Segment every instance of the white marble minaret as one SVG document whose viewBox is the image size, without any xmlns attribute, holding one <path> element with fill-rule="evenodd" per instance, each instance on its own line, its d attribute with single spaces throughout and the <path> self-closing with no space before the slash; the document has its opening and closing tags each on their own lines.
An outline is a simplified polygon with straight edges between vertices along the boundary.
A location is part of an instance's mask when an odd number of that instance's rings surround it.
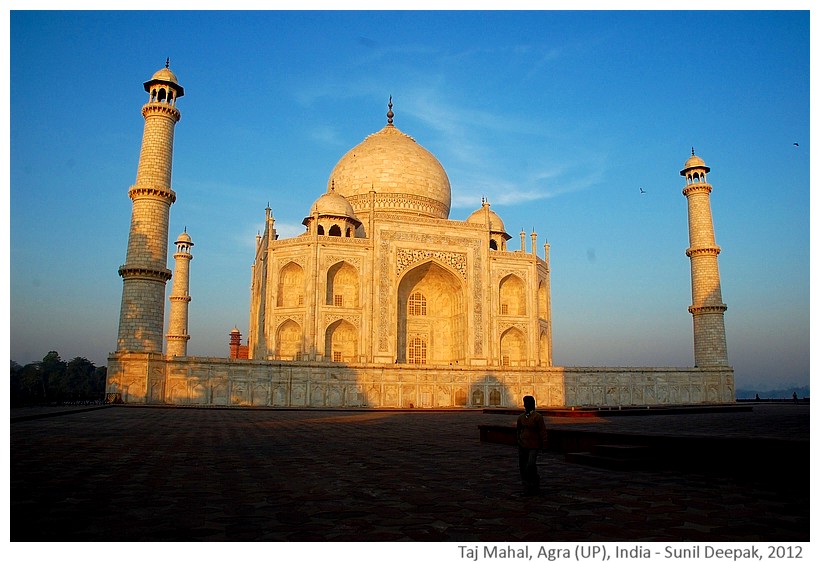
<svg viewBox="0 0 820 562">
<path fill-rule="evenodd" d="M 707 173 L 711 170 L 700 157 L 696 156 L 693 148 L 691 157 L 687 160 L 680 175 L 685 177 L 686 185 L 683 191 L 688 203 L 689 247 L 686 251 L 691 263 L 692 305 L 688 308 L 693 317 L 694 347 L 695 367 L 728 366 L 728 361 L 724 321 L 724 313 L 727 307 L 722 301 L 718 259 L 720 247 L 716 245 L 710 203 L 710 194 L 713 188 L 707 181 Z"/>
<path fill-rule="evenodd" d="M 174 255 L 175 264 L 172 291 L 170 296 L 169 327 L 166 337 L 167 341 L 166 356 L 187 356 L 187 343 L 190 338 L 188 331 L 188 306 L 191 300 L 189 293 L 189 274 L 190 262 L 193 258 L 190 249 L 194 245 L 186 230 L 178 236 L 176 243 L 177 251 Z"/>
<path fill-rule="evenodd" d="M 157 72 L 143 85 L 150 99 L 141 109 L 145 122 L 136 182 L 127 192 L 132 201 L 132 213 L 126 260 L 118 271 L 123 280 L 123 288 L 117 345 L 117 352 L 137 352 L 162 353 L 166 283 L 172 276 L 167 267 L 169 212 L 176 196 L 171 187 L 171 176 L 174 129 L 181 115 L 174 103 L 185 92 L 169 68 L 166 60 L 166 66 Z"/>
</svg>

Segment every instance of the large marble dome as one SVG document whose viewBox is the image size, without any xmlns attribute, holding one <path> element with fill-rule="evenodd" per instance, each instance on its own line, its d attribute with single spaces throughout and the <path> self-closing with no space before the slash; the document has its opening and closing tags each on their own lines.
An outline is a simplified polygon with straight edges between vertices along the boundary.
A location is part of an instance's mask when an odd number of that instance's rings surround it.
<svg viewBox="0 0 820 562">
<path fill-rule="evenodd" d="M 373 205 L 378 212 L 402 213 L 435 218 L 448 219 L 451 201 L 451 190 L 448 176 L 440 163 L 431 153 L 392 124 L 392 109 L 388 113 L 388 124 L 381 130 L 370 135 L 344 155 L 332 170 L 328 182 L 328 192 L 333 190 L 346 198 L 357 213 L 366 212 Z M 374 191 L 374 202 L 370 201 L 370 191 Z"/>
</svg>

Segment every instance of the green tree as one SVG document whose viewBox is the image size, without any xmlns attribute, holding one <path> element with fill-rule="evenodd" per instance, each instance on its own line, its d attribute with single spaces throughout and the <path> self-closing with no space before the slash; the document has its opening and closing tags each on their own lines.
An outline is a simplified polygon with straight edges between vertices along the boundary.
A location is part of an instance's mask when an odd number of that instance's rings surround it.
<svg viewBox="0 0 820 562">
<path fill-rule="evenodd" d="M 76 357 L 67 363 L 61 359 L 57 351 L 51 351 L 40 361 L 21 366 L 12 360 L 10 381 L 11 401 L 12 406 L 50 402 L 104 400 L 107 374 L 107 367 L 97 367 L 85 357 Z"/>
<path fill-rule="evenodd" d="M 66 373 L 66 363 L 61 359 L 59 354 L 55 351 L 49 351 L 43 359 L 41 363 L 41 370 L 46 400 L 51 401 L 58 401 L 63 400 L 65 395 L 69 392 L 69 386 Z"/>
<path fill-rule="evenodd" d="M 95 393 L 93 391 L 93 378 L 96 368 L 92 362 L 83 357 L 76 357 L 67 364 L 65 374 L 65 389 L 64 399 L 71 400 L 86 400 Z"/>
<path fill-rule="evenodd" d="M 44 402 L 46 399 L 46 389 L 42 374 L 40 362 L 27 364 L 19 370 L 19 377 L 21 393 L 21 400 L 25 403 L 31 403 Z"/>
</svg>

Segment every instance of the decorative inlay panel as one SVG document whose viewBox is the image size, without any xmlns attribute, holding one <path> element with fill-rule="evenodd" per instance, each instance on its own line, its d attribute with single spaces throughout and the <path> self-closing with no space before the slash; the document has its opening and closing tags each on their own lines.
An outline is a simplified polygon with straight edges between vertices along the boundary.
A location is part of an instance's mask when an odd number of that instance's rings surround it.
<svg viewBox="0 0 820 562">
<path fill-rule="evenodd" d="M 400 275 L 407 268 L 418 262 L 427 260 L 433 258 L 442 263 L 446 264 L 459 273 L 463 279 L 467 280 L 467 257 L 466 253 L 427 250 L 425 249 L 414 249 L 398 248 L 396 255 L 396 276 Z"/>
<path fill-rule="evenodd" d="M 302 314 L 289 314 L 287 315 L 277 315 L 276 320 L 275 328 L 277 329 L 284 323 L 289 320 L 292 320 L 297 323 L 300 327 L 304 326 L 304 318 Z"/>
<path fill-rule="evenodd" d="M 300 255 L 295 255 L 293 256 L 283 257 L 276 260 L 276 267 L 279 272 L 287 263 L 292 262 L 300 266 L 304 270 L 306 267 L 306 263 L 307 257 Z"/>
<path fill-rule="evenodd" d="M 498 323 L 498 333 L 499 337 L 508 329 L 512 327 L 516 328 L 526 335 L 528 332 L 528 325 L 523 322 L 515 322 L 503 321 Z"/>
<path fill-rule="evenodd" d="M 518 269 L 500 269 L 496 271 L 495 283 L 496 287 L 500 281 L 509 275 L 515 275 L 523 281 L 529 278 L 526 270 Z"/>
<path fill-rule="evenodd" d="M 344 320 L 348 322 L 358 328 L 360 327 L 360 316 L 355 314 L 327 314 L 324 316 L 325 322 L 325 327 L 329 326 L 335 322 L 339 320 Z"/>
<path fill-rule="evenodd" d="M 345 262 L 353 266 L 358 270 L 361 271 L 361 260 L 359 257 L 349 256 L 325 255 L 323 262 L 323 269 L 326 270 L 333 265 L 340 262 Z"/>
<path fill-rule="evenodd" d="M 446 218 L 449 213 L 449 206 L 442 202 L 431 198 L 415 194 L 381 193 L 376 193 L 372 204 L 377 210 L 386 209 L 392 210 L 405 209 L 409 212 L 419 212 L 426 213 L 434 217 Z M 370 210 L 371 202 L 369 193 L 345 196 L 355 212 L 366 212 Z"/>
</svg>

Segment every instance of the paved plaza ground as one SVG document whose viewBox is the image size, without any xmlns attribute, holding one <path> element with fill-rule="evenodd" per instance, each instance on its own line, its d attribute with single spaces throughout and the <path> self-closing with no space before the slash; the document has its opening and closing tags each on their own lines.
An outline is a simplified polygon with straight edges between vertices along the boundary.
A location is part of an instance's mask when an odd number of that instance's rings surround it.
<svg viewBox="0 0 820 562">
<path fill-rule="evenodd" d="M 462 543 L 512 541 L 808 541 L 810 512 L 809 471 L 805 458 L 759 458 L 757 462 L 778 467 L 771 471 L 643 469 L 614 470 L 567 462 L 563 453 L 541 454 L 542 496 L 521 498 L 515 447 L 479 440 L 479 424 L 513 424 L 516 417 L 472 411 L 343 411 L 110 406 L 96 409 L 77 408 L 65 414 L 13 409 L 10 427 L 10 541 L 457 541 Z M 739 412 L 575 418 L 547 417 L 548 427 L 747 440 L 777 440 L 809 444 L 809 405 L 763 403 Z"/>
</svg>

